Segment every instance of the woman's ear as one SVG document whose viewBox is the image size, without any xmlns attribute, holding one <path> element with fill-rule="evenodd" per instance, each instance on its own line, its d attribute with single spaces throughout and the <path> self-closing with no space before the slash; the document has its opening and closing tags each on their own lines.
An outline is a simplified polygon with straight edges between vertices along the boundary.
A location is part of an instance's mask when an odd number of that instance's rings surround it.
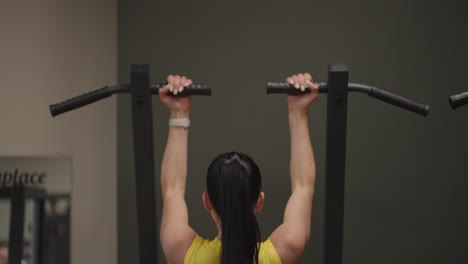
<svg viewBox="0 0 468 264">
<path fill-rule="evenodd" d="M 208 212 L 211 212 L 213 210 L 212 205 L 207 192 L 204 192 L 202 196 L 202 198 L 205 210 Z"/>
<path fill-rule="evenodd" d="M 265 196 L 264 192 L 260 192 L 259 197 L 257 203 L 255 207 L 255 212 L 258 212 L 262 210 L 264 202 Z"/>
</svg>

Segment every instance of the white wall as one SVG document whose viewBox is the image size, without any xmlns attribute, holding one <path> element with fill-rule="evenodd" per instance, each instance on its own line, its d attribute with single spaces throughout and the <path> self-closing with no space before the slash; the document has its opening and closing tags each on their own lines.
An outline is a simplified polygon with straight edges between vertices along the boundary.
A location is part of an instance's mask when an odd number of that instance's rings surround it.
<svg viewBox="0 0 468 264">
<path fill-rule="evenodd" d="M 117 6 L 115 0 L 92 1 L 50 0 L 40 1 L 28 0 L 6 1 L 0 2 L 0 155 L 49 155 L 58 153 L 73 156 L 72 247 L 72 264 L 95 263 L 116 264 L 116 98 L 111 98 L 53 119 L 49 114 L 48 105 L 101 86 L 116 83 L 116 24 Z"/>
</svg>

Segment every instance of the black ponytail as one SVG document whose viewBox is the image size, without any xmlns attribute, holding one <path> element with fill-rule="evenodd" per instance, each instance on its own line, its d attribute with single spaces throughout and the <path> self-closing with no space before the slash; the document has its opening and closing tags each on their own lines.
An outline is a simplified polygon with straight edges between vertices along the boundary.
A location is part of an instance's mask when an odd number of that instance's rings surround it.
<svg viewBox="0 0 468 264">
<path fill-rule="evenodd" d="M 222 154 L 215 158 L 208 168 L 207 181 L 207 191 L 212 205 L 221 220 L 222 232 L 222 245 L 221 264 L 258 264 L 259 242 L 261 242 L 260 232 L 254 211 L 254 207 L 258 200 L 261 189 L 261 177 L 259 168 L 251 158 L 245 154 L 234 152 Z"/>
</svg>

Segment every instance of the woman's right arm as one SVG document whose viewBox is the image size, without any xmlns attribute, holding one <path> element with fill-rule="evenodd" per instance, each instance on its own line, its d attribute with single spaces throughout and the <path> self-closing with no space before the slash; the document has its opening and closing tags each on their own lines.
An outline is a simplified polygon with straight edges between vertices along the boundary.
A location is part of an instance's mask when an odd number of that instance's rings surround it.
<svg viewBox="0 0 468 264">
<path fill-rule="evenodd" d="M 162 248 L 168 263 L 183 263 L 185 255 L 196 236 L 195 231 L 189 226 L 188 211 L 185 199 L 186 179 L 187 175 L 188 143 L 188 128 L 172 126 L 169 129 L 167 142 L 162 161 L 161 168 L 161 187 L 163 202 L 163 207 L 161 224 L 160 239 Z M 176 97 L 169 96 L 170 93 L 176 94 L 183 91 L 184 87 L 188 86 L 193 82 L 183 76 L 174 76 L 170 75 L 167 79 L 168 86 L 159 90 L 159 99 L 170 109 L 172 119 L 188 119 L 190 115 L 191 99 L 189 96 Z"/>
<path fill-rule="evenodd" d="M 302 255 L 310 236 L 311 223 L 312 201 L 314 192 L 316 175 L 316 167 L 314 155 L 310 139 L 309 132 L 307 110 L 311 103 L 317 99 L 318 95 L 318 87 L 312 83 L 312 77 L 307 74 L 300 74 L 289 77 L 287 81 L 292 84 L 298 89 L 311 89 L 311 93 L 300 95 L 288 95 L 288 111 L 290 131 L 291 156 L 290 159 L 290 170 L 292 193 L 287 204 L 284 215 L 283 222 L 272 234 L 270 238 L 276 249 L 281 259 L 283 264 L 295 263 L 299 263 Z"/>
</svg>

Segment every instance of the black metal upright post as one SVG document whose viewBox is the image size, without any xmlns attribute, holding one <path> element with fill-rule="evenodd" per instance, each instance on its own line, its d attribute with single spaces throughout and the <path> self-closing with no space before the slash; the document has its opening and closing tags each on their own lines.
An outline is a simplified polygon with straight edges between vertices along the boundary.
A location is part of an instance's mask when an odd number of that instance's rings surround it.
<svg viewBox="0 0 468 264">
<path fill-rule="evenodd" d="M 11 197 L 10 218 L 9 241 L 9 264 L 20 264 L 23 256 L 23 248 L 25 213 L 25 191 L 23 186 L 12 186 L 11 189 Z"/>
<path fill-rule="evenodd" d="M 324 256 L 325 264 L 342 264 L 343 239 L 344 202 L 345 186 L 345 170 L 346 150 L 347 106 L 348 84 L 348 69 L 346 65 L 342 64 L 329 64 L 328 81 L 327 125 L 326 154 L 325 204 L 325 254 Z"/>
<path fill-rule="evenodd" d="M 138 226 L 139 254 L 139 263 L 157 263 L 157 240 L 158 236 L 156 226 L 156 198 L 155 194 L 154 169 L 153 138 L 152 104 L 149 77 L 149 65 L 132 65 L 131 70 L 131 89 L 133 129 L 134 159 L 136 186 L 136 194 Z"/>
</svg>

